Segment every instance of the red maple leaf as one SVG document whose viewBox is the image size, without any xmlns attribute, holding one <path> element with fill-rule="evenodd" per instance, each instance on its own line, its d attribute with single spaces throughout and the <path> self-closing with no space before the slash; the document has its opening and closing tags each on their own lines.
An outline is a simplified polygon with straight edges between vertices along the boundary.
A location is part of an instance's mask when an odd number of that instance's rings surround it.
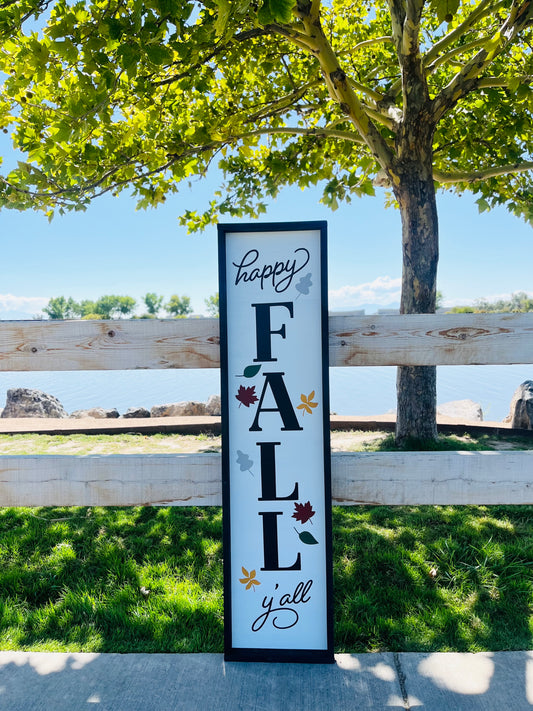
<svg viewBox="0 0 533 711">
<path fill-rule="evenodd" d="M 255 386 L 246 387 L 241 385 L 235 398 L 240 401 L 239 402 L 247 407 L 256 402 L 258 398 L 255 394 Z"/>
<path fill-rule="evenodd" d="M 291 516 L 303 524 L 312 518 L 315 514 L 309 501 L 304 504 L 295 503 L 295 511 Z"/>
</svg>

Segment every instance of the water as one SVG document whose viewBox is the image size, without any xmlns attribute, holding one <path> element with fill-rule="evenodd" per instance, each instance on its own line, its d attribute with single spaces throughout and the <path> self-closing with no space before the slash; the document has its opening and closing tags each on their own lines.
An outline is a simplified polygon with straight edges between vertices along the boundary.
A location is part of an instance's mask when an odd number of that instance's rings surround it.
<svg viewBox="0 0 533 711">
<path fill-rule="evenodd" d="M 0 373 L 0 408 L 4 406 L 7 388 L 20 387 L 35 388 L 56 396 L 68 412 L 94 407 L 117 408 L 121 414 L 134 405 L 150 409 L 153 405 L 190 400 L 206 401 L 210 395 L 220 393 L 220 374 L 218 369 L 142 371 L 97 371 Z M 499 366 L 442 366 L 438 368 L 438 403 L 455 400 L 470 399 L 481 404 L 485 420 L 501 421 L 508 413 L 510 401 L 515 390 L 524 380 L 533 379 L 533 365 Z M 339 415 L 374 415 L 386 413 L 396 408 L 396 369 L 392 367 L 330 368 L 331 411 Z"/>
</svg>

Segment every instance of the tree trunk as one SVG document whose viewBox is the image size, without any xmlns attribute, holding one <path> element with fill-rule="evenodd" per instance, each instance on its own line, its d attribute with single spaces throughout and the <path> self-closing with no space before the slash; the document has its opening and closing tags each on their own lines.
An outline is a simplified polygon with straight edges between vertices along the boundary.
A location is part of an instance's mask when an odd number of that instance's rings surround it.
<svg viewBox="0 0 533 711">
<path fill-rule="evenodd" d="M 403 258 L 402 287 L 400 312 L 404 314 L 421 313 L 434 313 L 436 302 L 436 282 L 438 258 L 438 222 L 435 189 L 432 174 L 432 132 L 430 126 L 421 119 L 411 123 L 410 129 L 400 137 L 398 182 L 393 189 L 401 210 Z M 412 440 L 435 440 L 437 436 L 436 415 L 436 366 L 400 366 L 397 372 L 397 406 L 396 443 L 401 446 Z"/>
</svg>

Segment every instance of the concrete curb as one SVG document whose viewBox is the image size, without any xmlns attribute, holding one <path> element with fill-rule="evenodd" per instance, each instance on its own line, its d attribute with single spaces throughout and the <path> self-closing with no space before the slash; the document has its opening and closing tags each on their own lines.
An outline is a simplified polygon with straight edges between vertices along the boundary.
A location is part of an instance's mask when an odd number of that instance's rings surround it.
<svg viewBox="0 0 533 711">
<path fill-rule="evenodd" d="M 108 434 L 131 433 L 152 434 L 161 433 L 196 434 L 204 433 L 221 434 L 221 418 L 214 416 L 200 417 L 172 417 L 129 419 L 101 419 L 87 418 L 83 419 L 33 418 L 0 418 L 0 434 L 44 434 L 57 435 L 80 434 Z M 440 432 L 461 435 L 468 431 L 473 434 L 512 435 L 533 438 L 533 430 L 512 429 L 507 422 L 460 422 L 444 416 L 438 416 L 437 421 Z M 330 421 L 331 430 L 395 431 L 395 415 L 367 416 L 342 416 L 332 415 Z"/>
</svg>

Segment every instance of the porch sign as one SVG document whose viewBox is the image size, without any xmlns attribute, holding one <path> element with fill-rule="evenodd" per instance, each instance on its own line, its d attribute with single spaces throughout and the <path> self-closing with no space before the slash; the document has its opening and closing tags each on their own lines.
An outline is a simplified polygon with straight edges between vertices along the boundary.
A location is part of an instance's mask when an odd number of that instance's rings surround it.
<svg viewBox="0 0 533 711">
<path fill-rule="evenodd" d="M 331 527 L 326 236 L 326 222 L 237 225 L 219 225 L 219 256 L 222 395 L 225 631 L 225 659 L 231 661 L 274 661 L 333 662 Z"/>
</svg>

